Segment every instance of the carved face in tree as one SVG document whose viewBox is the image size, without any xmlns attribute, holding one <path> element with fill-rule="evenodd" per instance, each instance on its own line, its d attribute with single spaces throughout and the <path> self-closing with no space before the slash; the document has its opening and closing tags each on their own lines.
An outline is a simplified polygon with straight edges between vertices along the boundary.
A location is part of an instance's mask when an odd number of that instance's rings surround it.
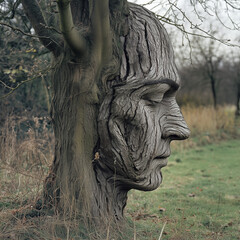
<svg viewBox="0 0 240 240">
<path fill-rule="evenodd" d="M 117 179 L 128 187 L 143 190 L 152 190 L 158 187 L 161 182 L 162 178 L 160 169 L 167 165 L 167 159 L 170 154 L 170 141 L 184 139 L 189 136 L 189 131 L 178 106 L 175 99 L 180 82 L 174 62 L 172 50 L 166 31 L 159 22 L 153 18 L 151 13 L 147 11 L 143 14 L 136 16 L 137 12 L 135 7 L 134 13 L 130 11 L 130 29 L 132 29 L 127 36 L 123 39 L 124 51 L 122 62 L 120 78 L 122 83 L 113 85 L 112 89 L 106 97 L 100 110 L 99 121 L 99 127 L 101 154 L 105 164 L 115 173 Z M 137 30 L 134 26 L 138 26 Z"/>
<path fill-rule="evenodd" d="M 101 142 L 101 153 L 106 164 L 114 173 L 115 171 L 118 179 L 132 188 L 144 190 L 152 190 L 158 187 L 161 182 L 161 174 L 160 169 L 167 165 L 167 158 L 170 154 L 170 144 L 171 140 L 188 138 L 189 132 L 175 99 L 176 93 L 178 88 L 178 84 L 172 80 L 168 79 L 152 81 L 144 83 L 134 83 L 116 87 L 112 99 L 109 98 L 107 103 L 110 107 L 110 114 L 102 115 L 99 122 Z"/>
</svg>

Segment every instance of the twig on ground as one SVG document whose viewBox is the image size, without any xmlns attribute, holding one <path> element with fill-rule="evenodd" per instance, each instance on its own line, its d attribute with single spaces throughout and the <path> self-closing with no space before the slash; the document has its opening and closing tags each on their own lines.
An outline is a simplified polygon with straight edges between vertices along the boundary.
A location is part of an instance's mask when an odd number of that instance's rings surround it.
<svg viewBox="0 0 240 240">
<path fill-rule="evenodd" d="M 160 235 L 158 239 L 159 240 L 161 240 L 162 235 L 167 222 L 165 222 L 160 233 Z"/>
</svg>

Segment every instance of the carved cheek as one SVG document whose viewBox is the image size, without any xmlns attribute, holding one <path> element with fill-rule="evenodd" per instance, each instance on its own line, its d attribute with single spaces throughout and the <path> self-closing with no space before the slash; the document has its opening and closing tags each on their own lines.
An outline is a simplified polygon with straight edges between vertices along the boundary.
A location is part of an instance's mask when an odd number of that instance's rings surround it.
<svg viewBox="0 0 240 240">
<path fill-rule="evenodd" d="M 117 98 L 112 106 L 112 110 L 111 115 L 109 121 L 109 128 L 111 136 L 112 151 L 115 151 L 118 166 L 122 169 L 121 173 L 125 172 L 124 176 L 125 175 L 130 178 L 134 178 L 142 174 L 148 167 L 148 161 L 152 158 L 153 154 L 154 144 L 151 143 L 152 137 L 154 137 L 156 133 L 154 131 L 154 119 L 148 107 L 145 106 L 142 102 L 136 99 L 131 99 L 131 101 L 126 101 L 126 98 L 124 99 Z"/>
<path fill-rule="evenodd" d="M 118 174 L 126 177 L 130 179 L 134 179 L 136 175 L 134 171 L 134 165 L 133 161 L 134 157 L 135 147 L 137 140 L 135 142 L 129 141 L 129 137 L 132 133 L 137 131 L 137 126 L 132 123 L 138 107 L 137 101 L 131 101 L 127 96 L 123 95 L 118 95 L 111 104 L 111 108 L 109 113 L 109 117 L 102 117 L 104 121 L 99 121 L 99 127 L 105 129 L 105 131 L 100 131 L 103 138 L 101 141 L 101 150 L 105 157 L 105 162 L 111 169 L 115 166 Z M 105 126 L 101 123 L 105 122 Z"/>
<path fill-rule="evenodd" d="M 133 162 L 135 171 L 141 174 L 149 169 L 149 162 L 155 157 L 156 147 L 156 139 L 161 136 L 160 129 L 158 123 L 155 118 L 155 112 L 140 101 L 136 110 L 135 115 L 131 122 L 125 122 L 125 139 L 127 144 L 129 148 L 129 153 Z"/>
</svg>

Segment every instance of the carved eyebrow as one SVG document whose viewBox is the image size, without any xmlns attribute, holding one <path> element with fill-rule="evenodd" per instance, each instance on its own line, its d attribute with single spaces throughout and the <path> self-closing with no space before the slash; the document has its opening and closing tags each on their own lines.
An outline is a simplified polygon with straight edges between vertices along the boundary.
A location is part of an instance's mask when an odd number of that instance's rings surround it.
<svg viewBox="0 0 240 240">
<path fill-rule="evenodd" d="M 163 84 L 168 84 L 171 88 L 171 89 L 175 91 L 178 90 L 179 86 L 180 88 L 179 84 L 174 81 L 174 80 L 166 78 L 167 79 L 153 80 L 149 81 L 144 84 L 146 86 L 150 85 Z"/>
</svg>

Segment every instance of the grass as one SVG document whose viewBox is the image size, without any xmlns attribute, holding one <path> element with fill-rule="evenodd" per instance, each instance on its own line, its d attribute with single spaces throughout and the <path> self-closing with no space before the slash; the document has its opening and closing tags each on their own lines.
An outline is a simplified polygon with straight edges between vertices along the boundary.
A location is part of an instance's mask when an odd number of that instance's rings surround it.
<svg viewBox="0 0 240 240">
<path fill-rule="evenodd" d="M 233 140 L 215 144 L 209 145 L 180 153 L 173 153 L 169 160 L 169 164 L 163 171 L 164 180 L 160 188 L 153 192 L 146 193 L 137 191 L 130 191 L 127 209 L 128 215 L 135 220 L 138 239 L 156 239 L 164 223 L 166 223 L 162 239 L 166 240 L 181 239 L 204 239 L 235 240 L 240 239 L 240 173 L 239 175 L 240 163 L 239 159 L 240 153 L 240 140 Z"/>
<path fill-rule="evenodd" d="M 240 118 L 235 118 L 235 108 L 232 106 L 219 106 L 216 110 L 211 106 L 203 106 L 195 107 L 197 106 L 186 105 L 181 108 L 183 115 L 188 126 L 191 131 L 191 135 L 189 139 L 180 142 L 176 142 L 176 141 L 172 143 L 172 149 L 179 151 L 203 145 L 205 145 L 221 141 L 239 137 L 240 131 Z"/>
<path fill-rule="evenodd" d="M 218 240 L 233 240 L 240 239 L 240 207 L 240 189 L 239 184 L 240 176 L 239 172 L 240 166 L 239 158 L 240 154 L 239 125 L 234 118 L 234 110 L 228 107 L 220 108 L 216 111 L 210 107 L 194 107 L 186 106 L 182 108 L 186 120 L 193 134 L 189 140 L 181 142 L 173 142 L 172 146 L 173 152 L 168 165 L 163 170 L 164 181 L 160 188 L 152 192 L 130 191 L 126 214 L 129 226 L 122 236 L 114 239 L 135 240 L 159 240 L 161 235 L 161 240 Z M 48 128 L 47 119 L 39 118 L 30 119 L 9 117 L 0 131 L 0 239 L 20 239 L 50 239 L 72 239 L 76 240 L 91 239 L 94 234 L 94 229 L 86 230 L 81 223 L 62 219 L 57 216 L 43 216 L 36 218 L 20 218 L 18 213 L 24 210 L 29 210 L 41 194 L 42 183 L 46 176 L 53 156 L 53 149 L 54 141 L 51 133 Z"/>
<path fill-rule="evenodd" d="M 231 133 L 235 132 L 234 131 L 235 119 L 235 108 L 231 106 L 219 106 L 216 110 L 211 106 L 203 106 L 195 107 L 197 106 L 186 105 L 181 108 L 185 119 L 191 131 L 192 136 L 195 136 L 203 133 L 211 135 L 216 134 L 219 130 L 224 131 Z"/>
</svg>

